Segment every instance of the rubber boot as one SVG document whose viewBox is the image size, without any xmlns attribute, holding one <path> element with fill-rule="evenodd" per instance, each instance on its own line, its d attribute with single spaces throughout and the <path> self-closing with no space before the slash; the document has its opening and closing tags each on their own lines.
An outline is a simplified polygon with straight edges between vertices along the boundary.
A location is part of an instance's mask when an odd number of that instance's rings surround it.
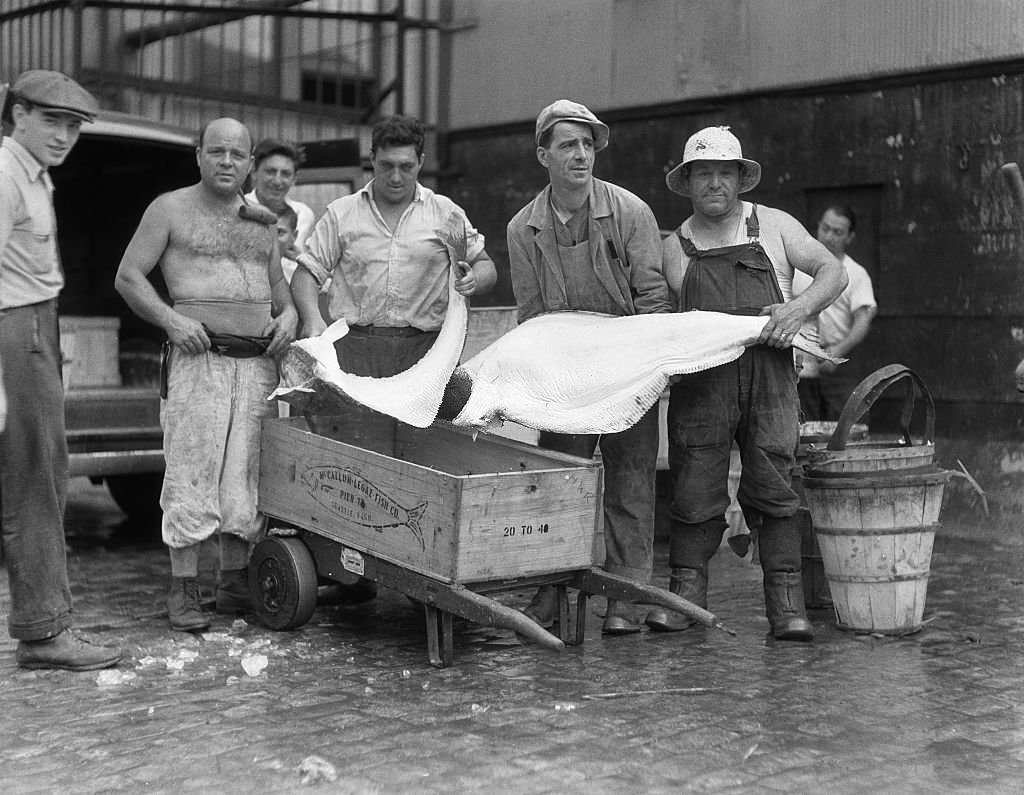
<svg viewBox="0 0 1024 795">
<path fill-rule="evenodd" d="M 544 585 L 539 587 L 531 601 L 521 612 L 544 629 L 550 629 L 554 624 L 558 616 L 558 600 L 556 587 L 548 585 Z"/>
<path fill-rule="evenodd" d="M 707 609 L 707 566 L 700 569 L 686 568 L 672 568 L 668 587 L 670 592 L 693 603 L 699 607 Z M 660 607 L 648 612 L 645 622 L 651 630 L 659 632 L 672 632 L 684 630 L 697 623 L 694 619 L 677 612 Z"/>
<path fill-rule="evenodd" d="M 813 629 L 806 617 L 802 579 L 800 572 L 775 572 L 764 573 L 764 585 L 766 612 L 773 636 L 778 640 L 809 641 L 813 640 Z"/>
<path fill-rule="evenodd" d="M 627 606 L 616 600 L 608 599 L 606 614 L 602 627 L 602 634 L 617 635 L 635 634 L 643 630 L 643 625 L 634 619 Z"/>
<path fill-rule="evenodd" d="M 248 569 L 220 570 L 220 581 L 216 591 L 215 600 L 215 608 L 217 613 L 234 614 L 254 611 L 248 579 Z"/>
<path fill-rule="evenodd" d="M 193 577 L 172 577 L 170 590 L 167 600 L 168 617 L 172 629 L 179 631 L 204 631 L 210 627 L 210 621 L 202 609 L 201 596 L 198 580 Z"/>
</svg>

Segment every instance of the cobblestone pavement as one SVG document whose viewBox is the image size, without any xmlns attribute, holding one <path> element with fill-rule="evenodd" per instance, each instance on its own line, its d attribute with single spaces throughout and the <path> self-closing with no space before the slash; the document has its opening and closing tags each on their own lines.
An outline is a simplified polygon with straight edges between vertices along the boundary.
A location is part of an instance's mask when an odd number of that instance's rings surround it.
<svg viewBox="0 0 1024 795">
<path fill-rule="evenodd" d="M 520 642 L 513 634 L 456 621 L 456 666 L 436 670 L 427 663 L 422 615 L 406 598 L 388 590 L 368 606 L 319 608 L 310 623 L 295 632 L 278 633 L 220 616 L 204 635 L 171 633 L 162 608 L 168 568 L 161 546 L 122 542 L 121 516 L 100 488 L 77 485 L 69 513 L 69 545 L 78 627 L 97 640 L 124 644 L 128 656 L 116 671 L 80 674 L 18 670 L 12 640 L 0 639 L 0 791 L 19 793 L 339 792 L 344 793 L 811 793 L 1021 792 L 1024 774 L 1024 532 L 988 533 L 982 521 L 943 528 L 936 542 L 923 632 L 897 639 L 855 635 L 837 630 L 827 612 L 812 613 L 817 636 L 813 644 L 776 643 L 767 636 L 758 569 L 723 548 L 713 562 L 710 607 L 737 635 L 699 628 L 676 634 L 601 638 L 601 600 L 593 599 L 586 644 L 559 654 Z M 662 538 L 655 577 L 664 584 L 668 570 Z M 502 600 L 522 607 L 528 593 L 503 594 Z"/>
</svg>

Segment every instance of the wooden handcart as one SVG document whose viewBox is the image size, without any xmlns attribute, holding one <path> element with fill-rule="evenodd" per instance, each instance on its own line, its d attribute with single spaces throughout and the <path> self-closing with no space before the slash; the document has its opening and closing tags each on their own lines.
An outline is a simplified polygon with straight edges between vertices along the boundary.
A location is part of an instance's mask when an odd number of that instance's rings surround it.
<svg viewBox="0 0 1024 795">
<path fill-rule="evenodd" d="M 588 595 L 662 606 L 693 617 L 706 626 L 724 628 L 714 615 L 662 589 L 614 576 L 594 566 L 601 538 L 602 471 L 599 463 L 493 436 L 477 436 L 439 421 L 426 430 L 398 424 L 392 439 L 367 438 L 340 418 L 317 418 L 315 434 L 305 418 L 267 420 L 263 424 L 259 490 L 260 510 L 271 518 L 271 533 L 255 547 L 248 572 L 260 619 L 272 629 L 291 629 L 306 623 L 314 611 L 318 584 L 361 576 L 398 591 L 425 605 L 429 662 L 441 667 L 453 664 L 453 615 L 484 625 L 508 629 L 551 650 L 564 650 L 566 643 L 583 643 Z M 554 586 L 560 598 L 557 636 L 490 595 L 545 584 Z M 568 587 L 578 591 L 574 621 L 570 621 Z"/>
</svg>

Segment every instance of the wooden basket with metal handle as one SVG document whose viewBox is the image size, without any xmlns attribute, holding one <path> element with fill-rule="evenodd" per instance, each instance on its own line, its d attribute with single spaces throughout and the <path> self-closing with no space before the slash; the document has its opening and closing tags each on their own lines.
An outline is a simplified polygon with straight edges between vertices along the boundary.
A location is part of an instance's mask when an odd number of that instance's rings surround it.
<svg viewBox="0 0 1024 795">
<path fill-rule="evenodd" d="M 808 475 L 833 475 L 843 473 L 862 473 L 909 469 L 932 465 L 934 456 L 934 401 L 922 379 L 913 371 L 901 364 L 890 364 L 875 371 L 858 384 L 846 403 L 831 439 L 823 449 L 813 445 L 806 451 L 806 469 Z M 871 441 L 849 442 L 848 437 L 853 426 L 886 390 L 902 381 L 906 381 L 908 387 L 904 395 L 899 417 L 901 437 L 896 443 Z M 924 434 L 917 442 L 912 435 L 910 427 L 918 390 L 925 402 Z"/>
</svg>

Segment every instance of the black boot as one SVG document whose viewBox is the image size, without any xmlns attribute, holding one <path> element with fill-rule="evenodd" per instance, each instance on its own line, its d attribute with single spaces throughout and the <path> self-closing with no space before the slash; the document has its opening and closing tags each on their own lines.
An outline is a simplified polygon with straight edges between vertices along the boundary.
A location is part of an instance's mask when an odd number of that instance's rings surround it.
<svg viewBox="0 0 1024 795">
<path fill-rule="evenodd" d="M 204 631 L 209 628 L 210 622 L 202 607 L 200 587 L 197 579 L 192 577 L 172 577 L 170 590 L 167 599 L 168 616 L 172 629 L 180 631 Z"/>
<path fill-rule="evenodd" d="M 559 607 L 558 602 L 558 596 L 555 586 L 544 585 L 539 587 L 528 606 L 522 610 L 523 614 L 545 629 L 551 628 L 558 618 Z"/>
<path fill-rule="evenodd" d="M 773 636 L 780 640 L 809 641 L 813 640 L 813 629 L 806 617 L 804 605 L 804 597 L 801 574 L 797 572 L 766 571 L 764 575 L 764 585 L 766 612 Z"/>
<path fill-rule="evenodd" d="M 608 598 L 606 614 L 602 627 L 602 634 L 617 635 L 634 634 L 643 631 L 643 625 L 634 617 L 632 609 L 627 605 L 631 603 L 624 603 Z"/>
<path fill-rule="evenodd" d="M 236 614 L 254 611 L 248 579 L 248 569 L 237 569 L 233 570 L 220 570 L 220 581 L 215 594 L 215 608 L 218 613 Z"/>
<path fill-rule="evenodd" d="M 707 609 L 707 566 L 700 569 L 688 568 L 672 568 L 670 577 L 669 591 L 674 594 L 693 603 L 699 607 Z M 651 630 L 661 632 L 671 632 L 684 630 L 698 622 L 693 619 L 680 613 L 660 607 L 648 612 L 645 622 Z"/>
</svg>

